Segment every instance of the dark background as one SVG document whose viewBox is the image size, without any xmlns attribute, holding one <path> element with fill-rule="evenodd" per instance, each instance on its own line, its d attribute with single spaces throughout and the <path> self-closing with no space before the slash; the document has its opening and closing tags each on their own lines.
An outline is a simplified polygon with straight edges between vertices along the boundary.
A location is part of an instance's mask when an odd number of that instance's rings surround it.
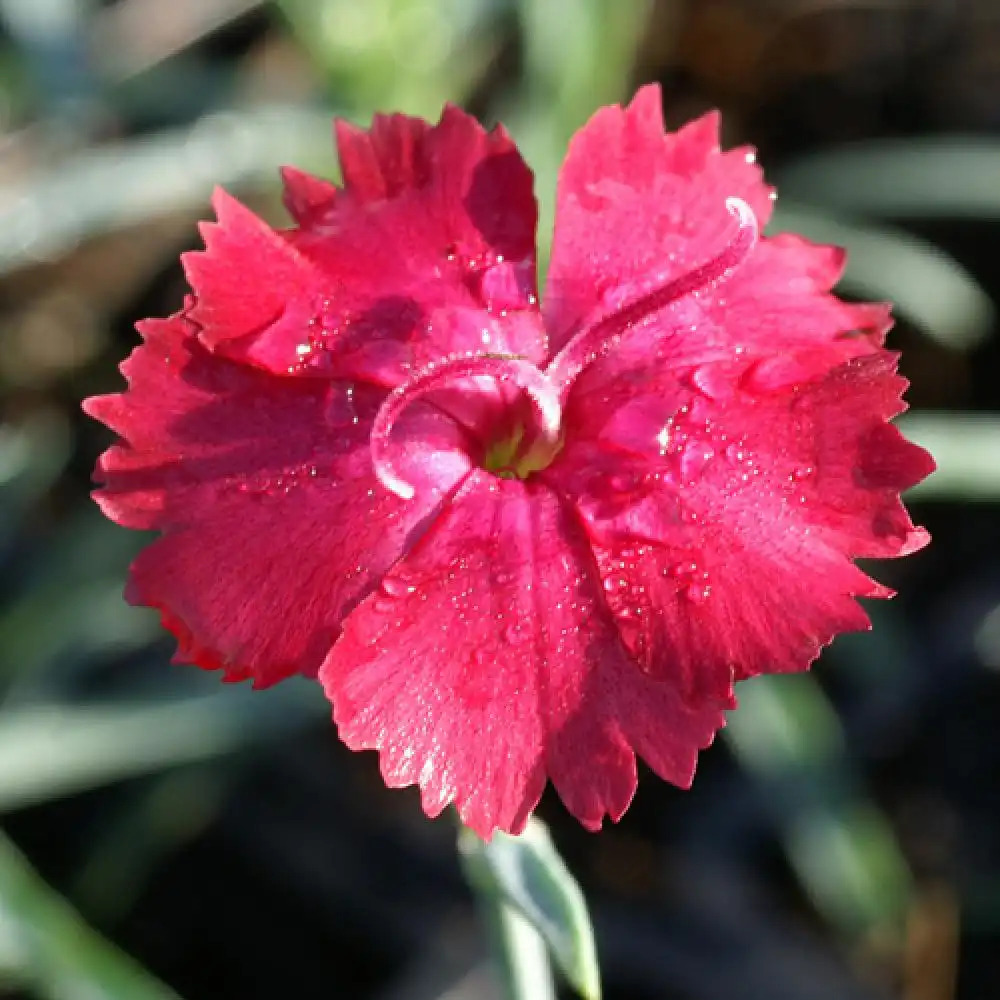
<svg viewBox="0 0 1000 1000">
<path fill-rule="evenodd" d="M 941 469 L 910 501 L 936 540 L 921 555 L 876 570 L 901 596 L 872 610 L 874 632 L 840 639 L 808 676 L 750 681 L 723 740 L 704 755 L 693 791 L 682 794 L 646 774 L 625 820 L 597 836 L 584 833 L 548 795 L 540 810 L 592 903 L 608 1000 L 988 1000 L 1000 994 L 1000 742 L 1000 517 L 997 304 L 1000 300 L 1000 5 L 993 0 L 661 0 L 172 0 L 0 0 L 0 996 L 64 1000 L 314 1000 L 474 1000 L 495 997 L 481 936 L 455 859 L 453 824 L 423 818 L 416 793 L 385 790 L 373 754 L 353 755 L 338 744 L 321 692 L 303 682 L 260 694 L 166 662 L 173 648 L 150 612 L 125 607 L 120 595 L 128 562 L 145 538 L 106 523 L 87 497 L 90 471 L 109 435 L 78 412 L 81 397 L 121 387 L 115 366 L 135 344 L 134 320 L 175 310 L 183 293 L 177 253 L 194 246 L 212 184 L 220 182 L 278 222 L 277 164 L 287 162 L 335 176 L 328 120 L 334 112 L 364 123 L 377 108 L 436 117 L 446 99 L 508 124 L 536 172 L 544 257 L 556 171 L 570 133 L 600 104 L 626 99 L 640 82 L 661 80 L 671 126 L 715 105 L 723 109 L 727 144 L 751 141 L 780 192 L 777 225 L 850 248 L 844 294 L 895 299 L 903 370 L 912 381 L 907 432 L 933 450 Z"/>
</svg>

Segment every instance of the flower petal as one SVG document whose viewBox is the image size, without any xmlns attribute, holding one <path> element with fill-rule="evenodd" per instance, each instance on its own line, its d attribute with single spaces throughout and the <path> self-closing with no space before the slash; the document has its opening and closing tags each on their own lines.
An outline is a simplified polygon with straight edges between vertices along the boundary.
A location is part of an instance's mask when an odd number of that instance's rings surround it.
<svg viewBox="0 0 1000 1000">
<path fill-rule="evenodd" d="M 329 220 L 331 215 L 335 210 L 337 190 L 333 183 L 290 166 L 281 167 L 281 175 L 284 189 L 283 198 L 284 205 L 297 224 L 304 228 L 320 225 Z"/>
<path fill-rule="evenodd" d="M 253 678 L 260 686 L 294 673 L 315 671 L 336 634 L 343 616 L 378 583 L 380 576 L 400 556 L 468 466 L 461 437 L 452 421 L 418 403 L 399 422 L 409 446 L 395 462 L 421 489 L 418 498 L 406 504 L 384 490 L 373 476 L 368 439 L 372 418 L 384 394 L 361 384 L 280 378 L 210 355 L 198 342 L 192 322 L 179 316 L 141 325 L 145 341 L 122 367 L 130 382 L 128 392 L 88 400 L 86 409 L 125 438 L 101 457 L 96 475 L 104 484 L 94 495 L 107 515 L 126 526 L 161 530 L 165 536 L 141 553 L 133 565 L 127 596 L 131 602 L 157 607 L 180 640 L 179 658 L 226 671 L 227 679 Z"/>
<path fill-rule="evenodd" d="M 545 335 L 536 310 L 534 240 L 536 213 L 531 174 L 503 129 L 487 133 L 473 118 L 450 106 L 437 126 L 403 116 L 377 117 L 370 133 L 344 124 L 337 125 L 346 186 L 342 192 L 293 170 L 285 172 L 286 202 L 302 228 L 277 233 L 223 191 L 216 194 L 217 223 L 203 226 L 206 251 L 184 255 L 185 268 L 196 297 L 190 317 L 199 325 L 203 342 L 213 350 L 276 373 L 358 378 L 391 387 L 440 357 L 483 347 L 482 331 L 487 330 L 491 350 L 541 361 L 545 353 Z M 444 319 L 456 310 L 470 313 L 475 321 L 451 324 Z"/>
<path fill-rule="evenodd" d="M 698 749 L 708 745 L 723 719 L 719 709 L 686 709 L 673 686 L 650 681 L 626 653 L 604 603 L 591 550 L 570 509 L 545 487 L 474 471 L 416 547 L 383 582 L 381 590 L 354 609 L 320 673 L 342 738 L 352 749 L 378 748 L 384 777 L 390 786 L 420 784 L 425 811 L 434 816 L 453 800 L 464 822 L 485 837 L 496 828 L 517 832 L 537 802 L 548 774 L 569 809 L 589 828 L 598 829 L 605 814 L 617 820 L 629 805 L 636 786 L 636 751 L 667 781 L 689 785 Z"/>
<path fill-rule="evenodd" d="M 771 189 L 765 185 L 748 147 L 720 153 L 717 114 L 709 114 L 673 134 L 664 134 L 659 86 L 642 87 L 628 107 L 602 107 L 574 137 L 560 174 L 557 196 L 556 227 L 543 307 L 553 350 L 562 347 L 575 331 L 624 297 L 635 297 L 644 282 L 667 283 L 696 267 L 722 250 L 732 221 L 726 209 L 727 197 L 741 197 L 753 210 L 762 229 L 771 212 Z"/>
<path fill-rule="evenodd" d="M 617 613 L 627 646 L 653 676 L 674 679 L 693 703 L 728 698 L 732 681 L 759 673 L 804 670 L 836 633 L 868 627 L 854 596 L 890 596 L 849 561 L 857 557 L 892 557 L 910 553 L 926 544 L 929 536 L 911 523 L 898 495 L 934 469 L 927 452 L 904 440 L 887 420 L 901 411 L 904 380 L 895 374 L 895 355 L 881 352 L 846 363 L 807 382 L 778 385 L 776 369 L 763 384 L 735 363 L 720 363 L 677 372 L 651 368 L 603 382 L 599 391 L 571 397 L 566 447 L 544 478 L 575 500 L 593 536 L 610 607 Z"/>
<path fill-rule="evenodd" d="M 432 127 L 424 120 L 402 114 L 375 114 L 368 131 L 342 119 L 335 122 L 336 143 L 345 186 L 358 202 L 371 202 L 394 198 L 421 187 L 429 180 L 430 166 L 425 148 Z M 471 147 L 459 141 L 454 152 L 468 152 Z M 454 117 L 455 112 L 447 107 L 445 113 Z M 476 126 L 474 131 L 478 134 L 482 131 Z"/>
</svg>

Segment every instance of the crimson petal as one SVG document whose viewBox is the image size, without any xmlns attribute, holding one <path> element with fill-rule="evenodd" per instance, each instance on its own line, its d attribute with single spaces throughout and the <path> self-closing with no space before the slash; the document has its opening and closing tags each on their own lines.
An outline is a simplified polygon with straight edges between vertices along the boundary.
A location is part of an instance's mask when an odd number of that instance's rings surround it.
<svg viewBox="0 0 1000 1000">
<path fill-rule="evenodd" d="M 342 123 L 337 126 L 346 187 L 342 191 L 300 172 L 285 170 L 286 202 L 301 228 L 277 233 L 223 191 L 214 200 L 218 221 L 202 227 L 207 250 L 184 255 L 185 270 L 196 297 L 189 315 L 199 325 L 201 340 L 214 351 L 276 374 L 357 378 L 392 387 L 441 356 L 482 348 L 485 330 L 492 350 L 540 361 L 545 355 L 545 335 L 536 313 L 534 234 L 537 213 L 530 172 L 502 128 L 488 133 L 473 118 L 450 106 L 437 126 L 403 116 L 377 117 L 370 133 Z M 445 320 L 454 310 L 468 313 L 474 321 L 455 324 Z"/>
<path fill-rule="evenodd" d="M 724 719 L 717 708 L 688 709 L 672 685 L 654 682 L 640 671 L 624 649 L 604 602 L 591 549 L 570 510 L 546 487 L 474 472 L 414 549 L 383 582 L 382 589 L 352 612 L 319 675 L 332 702 L 341 739 L 354 749 L 377 748 L 388 785 L 420 784 L 425 810 L 432 816 L 454 801 L 464 822 L 485 837 L 496 828 L 519 832 L 549 777 L 569 809 L 589 828 L 598 829 L 605 815 L 618 820 L 635 794 L 637 752 L 665 779 L 686 787 L 692 778 L 697 751 L 708 744 Z"/>
<path fill-rule="evenodd" d="M 400 419 L 412 442 L 396 462 L 421 488 L 421 496 L 407 505 L 381 488 L 372 471 L 368 440 L 372 420 L 383 394 L 362 385 L 278 378 L 210 355 L 198 342 L 191 321 L 179 316 L 141 325 L 145 341 L 121 367 L 131 383 L 126 393 L 88 400 L 86 410 L 116 430 L 125 439 L 102 456 L 96 476 L 104 483 L 94 496 L 107 515 L 126 526 L 162 530 L 164 537 L 142 552 L 134 564 L 126 594 L 131 602 L 157 607 L 180 641 L 178 659 L 225 670 L 228 680 L 250 678 L 263 687 L 295 672 L 313 673 L 325 655 L 345 614 L 377 584 L 380 575 L 398 558 L 467 466 L 461 437 L 452 421 L 417 403 Z"/>
<path fill-rule="evenodd" d="M 889 596 L 849 561 L 856 557 L 890 557 L 908 554 L 925 545 L 929 536 L 911 523 L 898 495 L 934 469 L 927 452 L 904 440 L 887 421 L 902 410 L 903 379 L 895 374 L 895 355 L 881 352 L 845 363 L 809 381 L 780 384 L 775 370 L 763 385 L 732 361 L 676 371 L 648 368 L 601 382 L 576 385 L 567 419 L 570 430 L 565 449 L 544 477 L 575 498 L 593 537 L 609 602 L 618 617 L 627 645 L 653 676 L 674 679 L 693 703 L 730 698 L 732 681 L 764 672 L 804 670 L 836 633 L 868 627 L 854 596 Z"/>
<path fill-rule="evenodd" d="M 721 250 L 732 221 L 725 209 L 727 198 L 740 198 L 750 206 L 763 229 L 771 212 L 771 189 L 765 185 L 748 148 L 719 152 L 718 114 L 710 114 L 673 134 L 664 134 L 660 92 L 656 85 L 640 89 L 628 108 L 606 107 L 597 112 L 573 139 L 559 177 L 554 241 L 543 305 L 553 349 L 558 349 L 581 327 L 626 297 L 637 297 L 651 278 L 664 284 L 689 272 Z"/>
<path fill-rule="evenodd" d="M 578 331 L 698 269 L 722 251 L 731 237 L 732 220 L 725 206 L 735 198 L 747 204 L 762 229 L 771 212 L 771 194 L 749 148 L 720 152 L 717 114 L 710 114 L 675 133 L 664 135 L 658 87 L 642 88 L 628 108 L 604 108 L 576 135 L 560 177 L 555 236 L 543 310 L 554 347 L 560 347 Z M 843 269 L 844 253 L 837 248 L 815 245 L 793 235 L 760 239 L 744 261 L 725 276 L 649 315 L 596 363 L 629 368 L 644 359 L 664 364 L 692 363 L 740 355 L 747 360 L 783 351 L 809 351 L 827 367 L 877 349 L 892 323 L 887 304 L 845 304 L 830 293 Z"/>
</svg>

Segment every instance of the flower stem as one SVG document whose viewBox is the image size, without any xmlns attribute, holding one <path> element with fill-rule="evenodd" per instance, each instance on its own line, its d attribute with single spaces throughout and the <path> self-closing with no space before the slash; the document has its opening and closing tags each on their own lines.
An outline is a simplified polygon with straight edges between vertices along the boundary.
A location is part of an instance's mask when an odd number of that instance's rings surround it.
<svg viewBox="0 0 1000 1000">
<path fill-rule="evenodd" d="M 515 837 L 497 830 L 487 843 L 466 827 L 460 827 L 457 847 L 466 879 L 475 896 L 487 930 L 506 1000 L 556 1000 L 554 966 L 584 1000 L 601 1000 L 600 975 L 591 921 L 584 896 L 541 822 L 532 816 L 523 832 Z"/>
<path fill-rule="evenodd" d="M 499 974 L 505 1000 L 556 1000 L 555 982 L 545 941 L 533 926 L 517 909 L 494 893 L 476 891 L 477 902 L 488 933 L 493 960 Z"/>
</svg>

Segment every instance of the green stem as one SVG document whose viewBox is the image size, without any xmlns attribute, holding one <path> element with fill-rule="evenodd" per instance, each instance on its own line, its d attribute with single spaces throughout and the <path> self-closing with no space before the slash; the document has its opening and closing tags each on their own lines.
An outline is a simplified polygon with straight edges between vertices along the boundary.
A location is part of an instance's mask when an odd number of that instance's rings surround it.
<svg viewBox="0 0 1000 1000">
<path fill-rule="evenodd" d="M 521 835 L 515 837 L 496 830 L 488 843 L 463 826 L 458 833 L 458 848 L 466 879 L 474 894 L 488 933 L 506 1000 L 556 1000 L 553 968 L 557 968 L 584 1000 L 601 1000 L 600 975 L 591 921 L 582 892 L 540 821 L 532 817 Z"/>
<path fill-rule="evenodd" d="M 487 928 L 493 960 L 499 974 L 505 1000 L 556 1000 L 555 982 L 545 941 L 530 923 L 512 906 L 504 901 L 495 892 L 481 891 L 473 887 L 482 918 Z"/>
</svg>

